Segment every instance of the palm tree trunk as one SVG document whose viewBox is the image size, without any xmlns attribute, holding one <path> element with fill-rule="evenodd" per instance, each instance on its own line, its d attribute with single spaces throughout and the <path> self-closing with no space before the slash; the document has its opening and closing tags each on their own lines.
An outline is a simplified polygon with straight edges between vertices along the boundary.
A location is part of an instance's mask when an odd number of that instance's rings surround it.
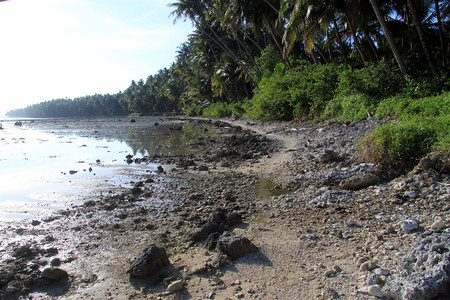
<svg viewBox="0 0 450 300">
<path fill-rule="evenodd" d="M 266 19 L 265 21 L 264 21 L 269 30 L 271 34 L 273 39 L 277 46 L 288 67 L 290 69 L 292 68 L 291 63 L 290 65 L 289 59 L 285 56 L 283 52 L 283 48 L 279 40 L 278 41 L 278 36 L 273 27 Z"/>
<path fill-rule="evenodd" d="M 419 18 L 417 10 L 413 1 L 414 0 L 407 0 L 408 7 L 412 15 L 413 20 L 417 31 L 419 36 L 420 41 L 430 68 L 434 76 L 439 77 L 439 74 L 434 62 L 429 45 L 429 44 L 425 36 L 425 35 L 422 24 Z"/>
<path fill-rule="evenodd" d="M 344 12 L 344 14 L 346 18 L 352 35 L 354 40 L 355 45 L 357 49 L 364 64 L 368 63 L 367 62 L 367 59 L 362 48 L 356 35 L 356 33 L 352 23 L 346 12 Z"/>
<path fill-rule="evenodd" d="M 404 76 L 407 76 L 408 74 L 406 67 L 402 59 L 393 39 L 383 15 L 376 1 L 377 0 L 369 0 L 373 8 L 379 22 L 382 27 L 395 58 L 400 69 L 400 70 Z"/>
<path fill-rule="evenodd" d="M 230 47 L 224 42 L 222 38 L 218 36 L 218 35 L 208 22 L 206 22 L 206 24 L 208 28 L 214 36 L 214 37 L 210 34 L 205 31 L 203 31 L 206 35 L 222 49 L 231 56 L 234 61 L 242 68 L 247 75 L 254 86 L 258 85 L 257 84 L 252 77 L 248 68 L 241 61 Z M 197 25 L 197 28 L 201 28 L 201 27 Z"/>
<path fill-rule="evenodd" d="M 363 32 L 366 37 L 373 52 L 378 62 L 381 59 L 378 51 L 371 37 L 368 33 L 367 30 L 364 30 Z"/>
<path fill-rule="evenodd" d="M 337 23 L 336 19 L 333 15 L 333 22 L 337 39 L 339 45 L 341 49 L 342 54 L 344 59 L 345 64 L 345 68 L 348 68 L 349 64 L 347 56 L 344 45 L 342 41 L 341 37 Z"/>
<path fill-rule="evenodd" d="M 439 33 L 440 43 L 442 54 L 442 65 L 444 69 L 446 69 L 447 63 L 446 49 L 444 45 L 444 38 L 442 26 L 440 11 L 439 6 L 439 0 L 435 0 L 435 6 L 436 14 L 438 25 L 438 29 Z"/>
<path fill-rule="evenodd" d="M 318 44 L 314 43 L 314 46 L 317 50 L 321 56 L 322 58 L 325 62 L 327 64 L 329 63 L 328 59 L 326 57 L 325 52 L 324 54 L 323 50 Z"/>
</svg>

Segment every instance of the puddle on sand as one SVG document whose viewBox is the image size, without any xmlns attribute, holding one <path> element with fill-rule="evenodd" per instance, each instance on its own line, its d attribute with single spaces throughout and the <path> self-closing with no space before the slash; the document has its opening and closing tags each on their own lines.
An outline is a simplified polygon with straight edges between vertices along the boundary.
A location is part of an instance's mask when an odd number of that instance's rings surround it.
<svg viewBox="0 0 450 300">
<path fill-rule="evenodd" d="M 287 191 L 282 189 L 277 188 L 277 187 L 276 183 L 270 180 L 263 178 L 259 178 L 258 182 L 256 184 L 255 188 L 255 192 L 257 196 L 264 200 L 269 198 L 272 196 L 278 196 L 287 193 Z"/>
</svg>

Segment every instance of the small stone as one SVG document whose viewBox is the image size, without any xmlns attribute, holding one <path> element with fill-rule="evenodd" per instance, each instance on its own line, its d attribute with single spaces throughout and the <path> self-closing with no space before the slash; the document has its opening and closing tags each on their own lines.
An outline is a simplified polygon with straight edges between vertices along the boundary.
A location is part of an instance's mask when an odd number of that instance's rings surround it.
<svg viewBox="0 0 450 300">
<path fill-rule="evenodd" d="M 408 220 L 404 220 L 400 222 L 399 223 L 399 224 L 404 232 L 406 233 L 410 233 L 415 230 L 418 229 L 418 221 L 411 219 L 406 219 Z"/>
<path fill-rule="evenodd" d="M 162 166 L 158 166 L 157 169 L 157 173 L 163 173 L 164 172 L 164 168 Z"/>
<path fill-rule="evenodd" d="M 375 263 L 371 261 L 367 261 L 361 264 L 359 269 L 361 270 L 359 271 L 368 271 L 378 268 L 378 265 Z"/>
<path fill-rule="evenodd" d="M 41 224 L 41 222 L 37 220 L 33 220 L 31 223 L 32 226 L 36 226 Z"/>
<path fill-rule="evenodd" d="M 209 170 L 208 166 L 202 165 L 203 166 L 199 166 L 198 170 L 201 171 L 208 171 Z"/>
<path fill-rule="evenodd" d="M 413 191 L 405 191 L 404 194 L 404 196 L 411 199 L 415 199 L 417 196 L 415 192 Z"/>
<path fill-rule="evenodd" d="M 367 288 L 367 290 L 368 294 L 377 297 L 382 298 L 384 296 L 381 287 L 378 285 L 372 285 Z"/>
<path fill-rule="evenodd" d="M 369 261 L 369 258 L 365 256 L 360 258 L 359 258 L 356 263 L 357 267 L 359 267 L 365 262 Z"/>
<path fill-rule="evenodd" d="M 45 269 L 44 269 L 41 275 L 42 278 L 50 279 L 51 280 L 58 281 L 60 280 L 68 277 L 68 273 L 62 269 L 50 267 Z"/>
<path fill-rule="evenodd" d="M 442 219 L 437 219 L 430 227 L 431 230 L 440 230 L 448 226 L 446 224 Z"/>
<path fill-rule="evenodd" d="M 52 259 L 50 263 L 52 265 L 50 266 L 57 267 L 61 265 L 61 260 L 59 258 L 56 258 Z"/>
<path fill-rule="evenodd" d="M 182 280 L 178 280 L 173 282 L 167 287 L 167 292 L 171 294 L 175 293 L 176 292 L 180 291 L 184 289 L 184 284 Z"/>
</svg>

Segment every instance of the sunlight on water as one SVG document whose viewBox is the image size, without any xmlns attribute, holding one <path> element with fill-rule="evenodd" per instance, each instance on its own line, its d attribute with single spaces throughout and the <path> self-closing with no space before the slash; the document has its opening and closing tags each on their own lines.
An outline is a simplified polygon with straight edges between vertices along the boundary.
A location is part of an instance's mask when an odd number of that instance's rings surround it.
<svg viewBox="0 0 450 300">
<path fill-rule="evenodd" d="M 66 207 L 75 201 L 79 200 L 96 186 L 100 185 L 104 188 L 109 186 L 125 185 L 132 179 L 117 169 L 131 168 L 134 173 L 139 174 L 139 169 L 144 167 L 137 165 L 126 165 L 125 158 L 127 154 L 140 156 L 148 154 L 155 146 L 154 141 L 163 134 L 156 129 L 151 120 L 146 123 L 132 126 L 127 122 L 120 122 L 116 119 L 87 119 L 83 120 L 47 120 L 25 121 L 22 126 L 15 126 L 13 121 L 1 121 L 3 128 L 0 132 L 0 220 L 7 220 L 31 218 L 39 214 Z M 152 170 L 156 169 L 157 165 L 149 164 L 146 168 Z"/>
</svg>

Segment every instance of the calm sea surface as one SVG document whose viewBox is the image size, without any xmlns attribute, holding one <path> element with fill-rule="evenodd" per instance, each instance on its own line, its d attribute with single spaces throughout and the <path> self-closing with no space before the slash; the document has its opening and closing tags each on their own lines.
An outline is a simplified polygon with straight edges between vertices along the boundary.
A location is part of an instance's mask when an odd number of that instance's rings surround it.
<svg viewBox="0 0 450 300">
<path fill-rule="evenodd" d="M 157 165 L 153 164 L 139 165 L 126 163 L 128 153 L 137 158 L 156 153 L 185 153 L 190 151 L 186 144 L 200 129 L 185 125 L 181 128 L 180 121 L 167 121 L 150 118 L 137 118 L 135 123 L 130 118 L 62 119 L 48 119 L 22 120 L 22 126 L 15 125 L 16 120 L 6 119 L 0 120 L 3 128 L 0 132 L 0 221 L 27 219 L 69 206 L 73 203 L 82 200 L 84 195 L 116 186 L 126 186 L 140 174 L 156 171 Z"/>
</svg>

